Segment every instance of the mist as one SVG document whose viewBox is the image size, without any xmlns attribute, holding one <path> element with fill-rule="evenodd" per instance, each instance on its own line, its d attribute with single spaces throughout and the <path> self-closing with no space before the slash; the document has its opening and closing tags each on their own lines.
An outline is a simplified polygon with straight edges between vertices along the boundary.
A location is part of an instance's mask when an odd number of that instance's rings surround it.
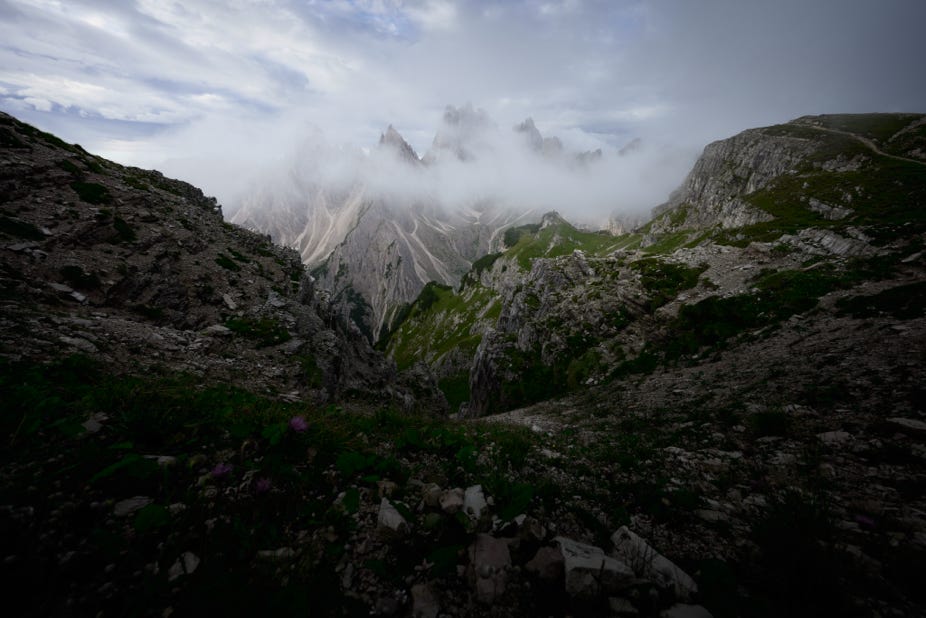
<svg viewBox="0 0 926 618">
<path fill-rule="evenodd" d="M 321 134 L 340 160 L 358 162 L 371 183 L 380 184 L 373 164 L 355 154 L 374 147 L 379 134 L 391 123 L 420 155 L 428 152 L 447 105 L 470 101 L 487 111 L 504 143 L 510 128 L 533 116 L 543 135 L 558 136 L 571 151 L 603 150 L 602 167 L 582 172 L 541 164 L 502 143 L 467 167 L 447 164 L 407 184 L 455 202 L 481 193 L 537 203 L 595 217 L 604 212 L 645 209 L 664 200 L 706 144 L 752 127 L 781 123 L 809 113 L 926 111 L 926 80 L 919 78 L 926 53 L 926 4 L 920 0 L 781 0 L 775 3 L 728 0 L 517 0 L 503 3 L 480 0 L 337 0 L 309 3 L 298 0 L 223 3 L 212 0 L 112 2 L 107 0 L 4 0 L 0 4 L 0 109 L 117 162 L 157 169 L 201 187 L 230 211 L 258 176 L 295 168 L 302 145 Z M 637 136 L 643 148 L 624 159 L 615 154 Z"/>
<path fill-rule="evenodd" d="M 388 138 L 365 148 L 341 143 L 316 126 L 283 158 L 254 172 L 248 187 L 226 210 L 230 216 L 244 203 L 273 205 L 295 200 L 305 202 L 320 190 L 329 195 L 346 195 L 361 187 L 367 200 L 385 200 L 393 207 L 435 206 L 452 212 L 488 203 L 500 208 L 541 213 L 554 210 L 575 224 L 596 228 L 606 227 L 610 218 L 643 217 L 679 184 L 692 164 L 693 152 L 682 154 L 672 145 L 649 144 L 636 137 L 618 148 L 586 135 L 561 137 L 543 134 L 530 118 L 512 127 L 496 123 L 485 111 L 468 104 L 460 107 L 447 106 L 427 151 L 410 155 L 401 142 L 401 126 L 383 130 L 399 142 L 394 143 Z M 580 150 L 593 145 L 594 150 Z"/>
</svg>

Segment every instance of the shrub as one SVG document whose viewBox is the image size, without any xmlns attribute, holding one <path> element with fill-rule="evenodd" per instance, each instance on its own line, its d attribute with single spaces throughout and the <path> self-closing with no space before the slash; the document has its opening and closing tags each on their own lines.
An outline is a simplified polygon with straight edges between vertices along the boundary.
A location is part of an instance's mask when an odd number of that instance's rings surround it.
<svg viewBox="0 0 926 618">
<path fill-rule="evenodd" d="M 81 200 L 93 204 L 103 204 L 112 202 L 112 197 L 108 189 L 104 186 L 97 183 L 89 182 L 76 181 L 71 183 L 71 187 L 78 195 Z"/>
<path fill-rule="evenodd" d="M 234 332 L 256 341 L 259 347 L 265 347 L 282 343 L 289 340 L 291 336 L 288 331 L 273 318 L 232 318 L 227 321 L 225 326 Z"/>
</svg>

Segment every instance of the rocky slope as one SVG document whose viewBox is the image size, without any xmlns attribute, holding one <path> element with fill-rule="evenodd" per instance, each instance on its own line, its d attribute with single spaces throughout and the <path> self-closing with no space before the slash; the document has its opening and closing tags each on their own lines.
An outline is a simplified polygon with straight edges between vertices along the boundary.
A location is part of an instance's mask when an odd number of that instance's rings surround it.
<svg viewBox="0 0 926 618">
<path fill-rule="evenodd" d="M 916 160 L 881 152 L 867 137 L 815 125 L 838 124 L 840 117 L 822 117 L 754 130 L 708 146 L 683 185 L 638 233 L 612 237 L 583 234 L 559 219 L 545 218 L 543 226 L 513 229 L 508 250 L 481 261 L 459 293 L 463 303 L 449 297 L 423 311 L 416 309 L 396 331 L 388 348 L 403 367 L 411 356 L 429 361 L 441 377 L 460 379 L 468 364 L 471 400 L 466 413 L 477 416 L 526 403 L 524 397 L 540 399 L 655 363 L 697 353 L 700 346 L 720 344 L 746 330 L 768 327 L 814 308 L 826 294 L 865 295 L 869 286 L 899 277 L 921 260 L 915 257 L 922 242 L 923 165 Z M 917 151 L 909 142 L 923 119 L 918 116 L 869 116 L 869 125 L 888 126 L 894 135 L 904 136 L 907 152 Z M 747 306 L 752 315 L 715 336 L 700 335 L 701 320 L 724 320 L 723 311 L 742 311 Z M 463 347 L 430 333 L 453 333 Z M 696 331 L 687 340 L 677 330 Z M 467 398 L 457 392 L 455 402 Z M 483 319 L 491 307 L 491 320 Z"/>
<path fill-rule="evenodd" d="M 613 530 L 625 505 L 632 505 L 631 528 L 698 561 L 707 556 L 740 572 L 714 573 L 727 584 L 750 589 L 751 602 L 729 589 L 707 607 L 725 615 L 870 615 L 893 611 L 921 614 L 923 598 L 908 574 L 926 550 L 923 486 L 926 477 L 924 375 L 926 352 L 926 262 L 924 256 L 926 169 L 921 160 L 924 115 L 811 116 L 785 125 L 753 130 L 709 146 L 678 193 L 640 231 L 603 242 L 574 235 L 565 223 L 548 216 L 544 228 L 524 228 L 508 249 L 479 263 L 458 291 L 438 290 L 436 300 L 420 299 L 389 341 L 389 350 L 402 365 L 418 355 L 432 364 L 450 401 L 467 417 L 511 411 L 486 418 L 487 422 L 524 425 L 536 432 L 545 459 L 535 462 L 536 479 L 557 478 L 594 515 L 588 529 Z M 778 594 L 781 601 L 755 604 L 757 596 Z"/>
<path fill-rule="evenodd" d="M 320 300 L 296 253 L 273 245 L 266 238 L 223 222 L 220 206 L 190 185 L 169 179 L 155 172 L 123 167 L 95 156 L 4 115 L 0 119 L 2 135 L 2 224 L 0 350 L 4 358 L 18 360 L 49 359 L 76 352 L 104 360 L 112 368 L 127 372 L 182 371 L 209 381 L 233 382 L 250 389 L 298 399 L 333 400 L 349 393 L 408 397 L 394 385 L 394 370 Z"/>
</svg>

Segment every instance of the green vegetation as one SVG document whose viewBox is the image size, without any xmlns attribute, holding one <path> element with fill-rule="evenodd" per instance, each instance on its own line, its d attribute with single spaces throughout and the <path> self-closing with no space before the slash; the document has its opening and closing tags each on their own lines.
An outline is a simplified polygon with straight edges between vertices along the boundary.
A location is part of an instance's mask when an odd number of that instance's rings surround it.
<svg viewBox="0 0 926 618">
<path fill-rule="evenodd" d="M 855 134 L 880 142 L 887 142 L 897 133 L 916 120 L 921 118 L 921 114 L 832 114 L 813 118 L 823 127 Z"/>
<path fill-rule="evenodd" d="M 75 176 L 79 176 L 82 174 L 82 170 L 75 164 L 71 160 L 67 159 L 63 159 L 58 161 L 56 165 L 63 170 Z"/>
<path fill-rule="evenodd" d="M 457 411 L 462 403 L 469 401 L 470 397 L 469 378 L 468 372 L 462 372 L 452 376 L 441 378 L 438 382 L 438 386 L 446 398 L 448 402 L 451 412 Z"/>
<path fill-rule="evenodd" d="M 754 241 L 771 242 L 785 234 L 794 234 L 807 227 L 830 228 L 838 230 L 850 225 L 863 226 L 878 240 L 885 242 L 895 237 L 902 226 L 904 234 L 914 234 L 926 229 L 926 212 L 917 206 L 926 200 L 926 166 L 878 156 L 851 138 L 845 137 L 850 143 L 830 144 L 827 140 L 814 157 L 820 161 L 830 160 L 840 153 L 845 155 L 862 154 L 873 162 L 856 171 L 829 172 L 816 169 L 813 161 L 795 175 L 783 175 L 766 188 L 744 197 L 747 202 L 774 216 L 773 220 L 715 234 L 714 239 L 717 243 L 744 246 Z M 827 204 L 840 205 L 851 209 L 852 214 L 840 221 L 829 221 L 809 208 L 809 197 Z"/>
<path fill-rule="evenodd" d="M 70 185 L 82 201 L 92 204 L 106 204 L 111 202 L 113 198 L 108 189 L 104 186 L 93 182 L 75 181 Z"/>
<path fill-rule="evenodd" d="M 118 216 L 114 216 L 112 224 L 117 233 L 116 242 L 133 242 L 136 238 L 136 234 L 134 230 L 125 220 Z"/>
<path fill-rule="evenodd" d="M 647 303 L 649 310 L 653 311 L 676 297 L 682 291 L 696 286 L 701 273 L 706 270 L 706 266 L 691 268 L 684 265 L 667 262 L 654 258 L 647 258 L 630 263 L 630 267 L 641 274 L 641 282 L 643 286 L 650 294 L 650 298 Z"/>
<path fill-rule="evenodd" d="M 694 304 L 683 305 L 676 316 L 667 326 L 667 334 L 658 342 L 649 343 L 639 356 L 618 366 L 612 375 L 617 376 L 651 371 L 661 363 L 674 361 L 682 356 L 696 354 L 706 347 L 710 348 L 724 345 L 727 341 L 745 332 L 772 326 L 796 314 L 804 313 L 816 307 L 820 297 L 831 291 L 850 285 L 855 276 L 845 276 L 828 267 L 799 271 L 783 271 L 759 275 L 755 282 L 755 292 L 722 298 L 713 295 Z"/>
<path fill-rule="evenodd" d="M 404 319 L 390 336 L 387 349 L 401 370 L 420 360 L 433 363 L 452 350 L 457 350 L 467 357 L 471 357 L 483 337 L 476 325 L 482 321 L 494 323 L 498 318 L 500 306 L 492 291 L 478 284 L 472 284 L 458 295 L 448 286 L 429 282 L 409 308 Z M 456 388 L 453 393 L 461 393 L 460 389 Z"/>
<path fill-rule="evenodd" d="M 228 256 L 223 253 L 219 252 L 217 257 L 215 259 L 215 263 L 224 268 L 233 272 L 237 272 L 241 270 L 241 268 L 232 258 Z"/>
<path fill-rule="evenodd" d="M 132 175 L 127 175 L 123 177 L 123 181 L 127 185 L 137 190 L 142 191 L 150 191 L 150 186 L 140 178 Z"/>
<path fill-rule="evenodd" d="M 518 243 L 522 236 L 529 235 L 527 236 L 534 235 L 540 230 L 540 224 L 528 224 L 520 226 L 507 228 L 504 233 L 503 238 L 504 246 L 507 248 L 512 248 Z"/>
<path fill-rule="evenodd" d="M 577 229 L 563 219 L 556 223 L 550 224 L 535 233 L 531 233 L 525 230 L 517 235 L 518 241 L 505 252 L 505 256 L 515 260 L 521 269 L 529 270 L 533 259 L 543 257 L 551 258 L 571 254 L 577 249 L 594 256 L 605 255 L 619 248 L 626 247 L 629 241 L 623 237 L 615 237 L 605 232 L 585 232 Z M 529 226 L 522 226 L 518 231 Z"/>
<path fill-rule="evenodd" d="M 7 148 L 28 148 L 28 145 L 20 139 L 14 132 L 2 127 L 0 130 L 0 146 Z"/>
<path fill-rule="evenodd" d="M 464 288 L 479 281 L 479 277 L 481 273 L 491 268 L 493 265 L 504 253 L 496 253 L 488 254 L 476 260 L 472 265 L 470 270 L 462 279 L 461 288 Z"/>
<path fill-rule="evenodd" d="M 4 504 L 34 504 L 36 513 L 6 544 L 6 551 L 37 558 L 22 562 L 7 580 L 19 592 L 11 604 L 13 613 L 53 613 L 63 598 L 47 592 L 62 572 L 56 555 L 74 549 L 83 568 L 66 572 L 78 585 L 100 585 L 99 576 L 110 563 L 119 572 L 140 574 L 119 583 L 119 595 L 79 598 L 78 613 L 102 611 L 128 615 L 142 614 L 169 599 L 179 614 L 203 611 L 234 615 L 270 612 L 275 614 L 342 615 L 346 608 L 365 616 L 369 609 L 344 596 L 335 567 L 358 523 L 352 516 L 363 506 L 375 508 L 378 481 L 387 480 L 399 483 L 392 500 L 411 522 L 421 517 L 406 506 L 416 496 L 403 494 L 410 476 L 426 474 L 449 487 L 483 481 L 505 518 L 525 512 L 537 493 L 535 484 L 512 481 L 497 471 L 523 468 L 534 441 L 527 429 L 462 424 L 397 413 L 387 408 L 363 415 L 334 407 L 315 408 L 269 400 L 234 388 L 202 385 L 200 378 L 180 374 L 150 375 L 144 378 L 111 375 L 86 357 L 72 357 L 47 365 L 2 361 L 0 368 L 0 433 L 5 444 L 0 461 L 6 472 L 0 495 Z M 456 549 L 472 541 L 468 520 L 439 517 L 429 528 L 422 518 L 419 533 L 396 544 L 378 565 L 361 565 L 386 580 L 402 580 L 427 558 L 434 558 L 435 572 L 455 572 L 459 557 Z M 149 496 L 152 503 L 116 523 L 91 511 L 90 502 L 108 504 L 136 495 Z M 185 551 L 194 551 L 201 561 L 195 575 L 168 582 L 167 569 Z M 254 558 L 260 550 L 300 546 L 299 558 L 287 558 L 284 578 L 274 563 Z M 101 432 L 89 434 L 81 424 L 103 409 L 108 417 Z M 67 501 L 75 506 L 61 522 L 48 514 Z M 299 540 L 315 535 L 326 541 L 299 546 Z M 495 452 L 490 462 L 479 463 L 476 453 Z M 160 465 L 152 455 L 173 457 L 170 464 Z M 158 563 L 160 575 L 145 567 Z"/>
<path fill-rule="evenodd" d="M 244 317 L 240 318 L 232 318 L 226 321 L 225 326 L 237 334 L 247 337 L 256 341 L 260 347 L 265 347 L 279 344 L 288 341 L 291 337 L 288 331 L 276 320 L 272 318 L 255 318 Z"/>
</svg>

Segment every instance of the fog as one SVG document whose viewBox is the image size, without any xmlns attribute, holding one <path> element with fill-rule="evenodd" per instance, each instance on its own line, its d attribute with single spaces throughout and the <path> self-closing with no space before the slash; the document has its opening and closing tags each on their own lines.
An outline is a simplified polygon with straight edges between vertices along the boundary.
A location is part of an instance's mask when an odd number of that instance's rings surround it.
<svg viewBox="0 0 926 618">
<path fill-rule="evenodd" d="M 666 197 L 690 166 L 690 161 L 673 149 L 632 140 L 619 149 L 605 145 L 592 151 L 578 149 L 589 141 L 543 135 L 530 118 L 512 127 L 495 123 L 485 111 L 469 104 L 459 107 L 447 106 L 429 149 L 411 156 L 402 152 L 398 128 L 391 138 L 364 148 L 342 144 L 315 126 L 288 156 L 252 173 L 252 179 L 243 195 L 246 202 L 278 203 L 287 199 L 308 199 L 320 188 L 329 195 L 345 194 L 361 185 L 368 199 L 384 199 L 391 205 L 433 205 L 449 210 L 468 208 L 482 202 L 505 208 L 543 212 L 555 210 L 574 223 L 603 228 L 611 216 L 642 216 Z M 236 200 L 226 214 L 233 214 L 240 200 Z M 254 198 L 274 193 L 276 200 Z"/>
<path fill-rule="evenodd" d="M 493 153 L 461 166 L 449 163 L 401 183 L 454 200 L 488 192 L 515 201 L 545 201 L 582 214 L 653 205 L 663 201 L 707 143 L 752 127 L 783 122 L 808 113 L 926 111 L 926 81 L 920 78 L 926 47 L 926 2 L 919 0 L 780 0 L 773 2 L 662 0 L 328 0 L 320 3 L 301 0 L 137 0 L 131 3 L 106 0 L 0 0 L 0 109 L 119 162 L 157 169 L 200 186 L 230 209 L 259 174 L 288 174 L 298 150 L 322 133 L 324 146 L 353 153 L 337 160 L 360 162 L 359 174 L 379 184 L 377 164 L 357 158 L 392 123 L 421 155 L 428 151 L 447 104 L 471 102 L 486 111 L 503 137 Z M 544 135 L 556 135 L 572 151 L 603 149 L 602 166 L 582 172 L 539 162 L 504 144 L 509 129 L 531 116 Z M 618 158 L 618 150 L 637 136 L 643 147 L 631 157 Z"/>
</svg>

